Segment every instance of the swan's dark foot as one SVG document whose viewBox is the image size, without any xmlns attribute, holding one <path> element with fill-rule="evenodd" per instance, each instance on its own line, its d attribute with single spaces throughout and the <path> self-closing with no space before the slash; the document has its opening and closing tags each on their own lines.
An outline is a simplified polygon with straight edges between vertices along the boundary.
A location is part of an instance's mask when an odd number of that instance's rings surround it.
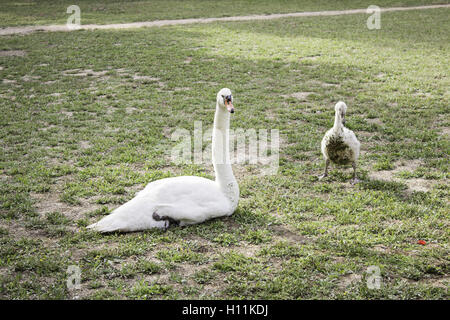
<svg viewBox="0 0 450 320">
<path fill-rule="evenodd" d="M 164 221 L 166 222 L 165 227 L 165 229 L 167 229 L 172 225 L 178 226 L 180 222 L 170 217 L 166 216 L 161 216 L 154 212 L 152 216 L 155 221 Z"/>
<path fill-rule="evenodd" d="M 326 160 L 325 171 L 323 175 L 322 173 L 322 175 L 318 177 L 319 181 L 323 180 L 324 178 L 328 176 L 328 168 L 330 164 L 330 160 L 328 159 Z"/>
<path fill-rule="evenodd" d="M 356 162 L 354 162 L 352 163 L 353 171 L 353 178 L 351 182 L 352 185 L 354 185 L 359 182 L 361 181 L 357 178 L 356 171 Z"/>
</svg>

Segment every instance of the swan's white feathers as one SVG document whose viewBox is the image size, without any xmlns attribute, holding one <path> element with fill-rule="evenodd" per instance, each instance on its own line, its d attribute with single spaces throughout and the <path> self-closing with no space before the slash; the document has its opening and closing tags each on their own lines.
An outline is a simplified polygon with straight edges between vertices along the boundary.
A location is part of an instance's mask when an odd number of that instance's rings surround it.
<svg viewBox="0 0 450 320">
<path fill-rule="evenodd" d="M 160 216 L 166 216 L 178 221 L 183 225 L 202 222 L 208 219 L 231 214 L 233 209 L 229 200 L 219 188 L 218 184 L 214 181 L 205 178 L 193 176 L 180 176 L 182 177 L 167 178 L 159 181 L 157 185 L 149 185 L 137 196 L 143 200 L 154 204 L 156 212 Z"/>
<path fill-rule="evenodd" d="M 104 218 L 97 223 L 87 227 L 101 232 L 122 231 L 135 231 L 153 228 L 164 228 L 168 225 L 166 221 L 155 221 L 153 218 L 153 213 L 157 213 L 160 217 L 169 217 L 179 222 L 181 226 L 199 223 L 209 219 L 232 214 L 233 210 L 230 202 L 220 190 L 216 182 L 205 178 L 193 176 L 183 176 L 163 179 L 150 183 L 131 200 L 115 210 L 108 216 Z"/>
</svg>

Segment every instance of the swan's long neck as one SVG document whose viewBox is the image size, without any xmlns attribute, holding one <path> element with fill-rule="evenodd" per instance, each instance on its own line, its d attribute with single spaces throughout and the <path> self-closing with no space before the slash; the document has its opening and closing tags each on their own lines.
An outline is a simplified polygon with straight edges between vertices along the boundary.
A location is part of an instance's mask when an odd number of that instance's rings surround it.
<svg viewBox="0 0 450 320">
<path fill-rule="evenodd" d="M 216 182 L 224 193 L 230 200 L 234 206 L 233 210 L 237 207 L 237 203 L 239 198 L 239 190 L 237 182 L 233 174 L 229 154 L 229 132 L 230 114 L 225 108 L 221 108 L 217 102 L 212 137 L 212 159 L 216 177 Z"/>
</svg>

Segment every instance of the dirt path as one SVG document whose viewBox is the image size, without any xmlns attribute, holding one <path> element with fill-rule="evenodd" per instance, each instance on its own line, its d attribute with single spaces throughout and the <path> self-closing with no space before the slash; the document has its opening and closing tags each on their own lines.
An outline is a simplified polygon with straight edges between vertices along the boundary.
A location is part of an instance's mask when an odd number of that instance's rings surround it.
<svg viewBox="0 0 450 320">
<path fill-rule="evenodd" d="M 329 16 L 366 13 L 366 9 L 354 9 L 352 10 L 330 11 L 303 12 L 280 14 L 261 15 L 241 16 L 214 18 L 201 18 L 189 19 L 167 20 L 161 20 L 145 22 L 141 22 L 118 24 L 112 24 L 100 25 L 92 24 L 82 25 L 75 29 L 74 28 L 70 28 L 66 25 L 29 26 L 15 27 L 8 27 L 0 29 L 0 36 L 8 35 L 23 34 L 39 31 L 52 32 L 82 30 L 107 29 L 124 29 L 146 27 L 156 27 L 200 23 L 235 21 L 268 20 L 290 17 L 300 17 Z M 444 4 L 440 5 L 417 6 L 411 7 L 403 7 L 381 8 L 381 12 L 420 10 L 440 8 L 450 8 L 450 4 Z"/>
</svg>

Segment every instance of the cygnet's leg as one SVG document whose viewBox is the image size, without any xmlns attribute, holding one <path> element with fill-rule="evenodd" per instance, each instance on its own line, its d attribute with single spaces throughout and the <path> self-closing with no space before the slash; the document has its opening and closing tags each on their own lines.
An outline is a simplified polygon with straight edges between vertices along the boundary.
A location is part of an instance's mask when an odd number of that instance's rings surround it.
<svg viewBox="0 0 450 320">
<path fill-rule="evenodd" d="M 359 182 L 360 180 L 357 178 L 356 173 L 356 162 L 354 162 L 352 163 L 353 171 L 353 177 L 351 183 L 351 184 L 355 184 Z"/>
<path fill-rule="evenodd" d="M 325 170 L 324 174 L 320 176 L 319 177 L 319 181 L 328 176 L 328 169 L 330 162 L 330 161 L 328 158 L 326 161 Z"/>
<path fill-rule="evenodd" d="M 170 217 L 166 216 L 161 216 L 154 212 L 152 216 L 155 221 L 166 221 L 165 229 L 168 229 L 172 224 L 176 226 L 179 225 L 179 221 L 176 220 Z"/>
</svg>

